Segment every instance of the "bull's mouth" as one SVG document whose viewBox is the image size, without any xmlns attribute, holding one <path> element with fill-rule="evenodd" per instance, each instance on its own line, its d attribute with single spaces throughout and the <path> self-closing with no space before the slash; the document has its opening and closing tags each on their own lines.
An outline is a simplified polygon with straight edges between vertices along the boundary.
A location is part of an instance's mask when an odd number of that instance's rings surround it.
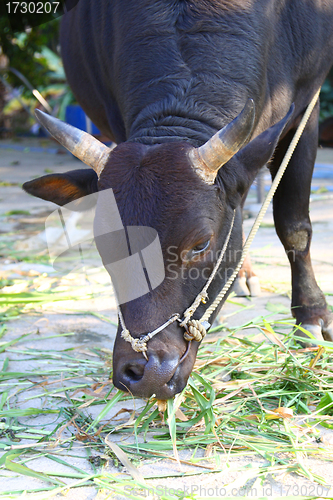
<svg viewBox="0 0 333 500">
<path fill-rule="evenodd" d="M 178 379 L 178 367 L 170 380 L 153 392 L 147 392 L 144 390 L 136 388 L 136 382 L 132 382 L 129 387 L 122 382 L 121 381 L 119 385 L 115 384 L 118 388 L 122 390 L 130 393 L 134 396 L 140 397 L 145 399 L 154 396 L 158 399 L 164 400 L 171 399 L 176 394 L 182 391 L 185 386 L 187 381 L 181 387 Z M 140 377 L 137 382 L 140 383 Z"/>
<path fill-rule="evenodd" d="M 134 359 L 116 369 L 114 373 L 114 382 L 115 386 L 122 390 L 127 391 L 137 397 L 148 398 L 155 395 L 157 399 L 170 399 L 176 394 L 182 391 L 186 385 L 192 366 L 189 356 L 192 350 L 191 348 L 192 342 L 188 342 L 183 353 L 180 358 L 172 358 L 160 361 L 154 352 L 148 350 L 148 362 L 142 357 Z"/>
<path fill-rule="evenodd" d="M 184 382 L 184 387 L 183 387 L 179 389 L 178 384 L 179 386 L 179 377 L 180 373 L 181 365 L 183 362 L 187 357 L 190 351 L 191 346 L 191 342 L 190 340 L 187 344 L 186 349 L 184 353 L 180 359 L 178 365 L 177 365 L 173 374 L 169 381 L 164 384 L 165 387 L 169 390 L 171 395 L 169 397 L 164 399 L 168 399 L 172 397 L 183 390 L 187 383 L 188 377 Z M 157 399 L 161 399 L 163 398 L 159 398 L 157 394 L 156 395 Z M 179 390 L 176 390 L 175 392 L 175 388 Z"/>
</svg>

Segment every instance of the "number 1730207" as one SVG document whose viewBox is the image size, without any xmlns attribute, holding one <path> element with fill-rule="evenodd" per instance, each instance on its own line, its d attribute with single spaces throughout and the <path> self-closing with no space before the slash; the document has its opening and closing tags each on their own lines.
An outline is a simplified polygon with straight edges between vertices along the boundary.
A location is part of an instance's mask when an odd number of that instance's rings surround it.
<svg viewBox="0 0 333 500">
<path fill-rule="evenodd" d="M 7 10 L 8 14 L 45 14 L 56 13 L 59 6 L 60 2 L 17 2 L 13 1 L 15 2 L 10 2 L 6 3 Z"/>
</svg>

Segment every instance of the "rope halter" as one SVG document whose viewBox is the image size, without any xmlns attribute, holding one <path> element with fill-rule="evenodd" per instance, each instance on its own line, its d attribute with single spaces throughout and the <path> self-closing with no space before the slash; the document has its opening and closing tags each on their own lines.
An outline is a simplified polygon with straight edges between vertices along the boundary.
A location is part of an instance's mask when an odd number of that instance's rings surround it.
<svg viewBox="0 0 333 500">
<path fill-rule="evenodd" d="M 146 350 L 147 352 L 147 342 L 161 331 L 171 324 L 176 321 L 180 322 L 180 326 L 185 328 L 184 338 L 186 341 L 190 341 L 194 340 L 200 342 L 205 336 L 210 325 L 208 321 L 203 322 L 200 320 L 191 319 L 193 315 L 201 303 L 206 303 L 208 296 L 207 290 L 214 278 L 221 264 L 229 243 L 234 223 L 236 211 L 234 210 L 230 229 L 220 254 L 214 267 L 205 285 L 201 291 L 196 297 L 191 306 L 185 310 L 182 321 L 180 318 L 180 314 L 177 313 L 172 315 L 169 320 L 153 331 L 145 335 L 138 338 L 132 337 L 129 330 L 126 328 L 124 319 L 120 308 L 118 304 L 118 313 L 122 329 L 121 336 L 125 341 L 130 343 L 133 350 L 137 352 L 141 352 L 147 360 Z"/>
<path fill-rule="evenodd" d="M 306 110 L 291 142 L 271 186 L 268 194 L 258 214 L 254 224 L 249 234 L 243 249 L 241 258 L 233 273 L 227 281 L 213 302 L 206 310 L 200 320 L 192 319 L 194 313 L 201 303 L 206 303 L 208 296 L 207 290 L 215 276 L 220 266 L 229 242 L 234 224 L 235 216 L 235 209 L 234 211 L 230 229 L 218 259 L 205 285 L 201 291 L 197 296 L 190 307 L 186 309 L 181 320 L 178 313 L 171 316 L 169 320 L 153 331 L 136 339 L 132 337 L 125 325 L 124 319 L 118 303 L 118 313 L 122 329 L 121 336 L 125 341 L 131 343 L 132 349 L 137 352 L 141 352 L 147 360 L 147 342 L 157 334 L 175 321 L 179 322 L 181 327 L 185 327 L 184 339 L 189 342 L 194 340 L 200 343 L 207 333 L 207 329 L 211 326 L 208 321 L 223 299 L 233 283 L 244 261 L 250 246 L 259 228 L 263 218 L 273 197 L 295 149 L 311 114 L 316 104 L 320 93 L 320 88 L 312 99 Z"/>
</svg>

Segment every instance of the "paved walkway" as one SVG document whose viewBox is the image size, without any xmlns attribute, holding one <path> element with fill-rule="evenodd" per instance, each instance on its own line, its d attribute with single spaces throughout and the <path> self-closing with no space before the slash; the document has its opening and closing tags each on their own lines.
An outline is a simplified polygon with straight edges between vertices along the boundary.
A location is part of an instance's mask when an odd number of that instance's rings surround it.
<svg viewBox="0 0 333 500">
<path fill-rule="evenodd" d="M 14 142 L 0 142 L 0 238 L 10 238 L 14 232 L 18 249 L 25 246 L 28 255 L 35 251 L 32 242 L 42 230 L 45 216 L 55 209 L 56 205 L 31 197 L 22 191 L 20 185 L 25 181 L 50 172 L 58 173 L 77 168 L 83 168 L 82 163 L 64 152 L 50 140 L 28 140 Z M 240 325 L 253 317 L 267 314 L 268 303 L 273 303 L 289 308 L 290 274 L 289 264 L 273 227 L 271 208 L 265 217 L 264 222 L 254 242 L 251 253 L 257 273 L 260 277 L 263 289 L 262 296 L 252 300 L 246 299 L 236 299 L 244 305 L 253 304 L 254 308 L 233 314 L 240 307 L 228 303 L 221 314 L 230 326 Z M 333 150 L 320 150 L 318 154 L 318 165 L 313 183 L 314 189 L 311 205 L 311 214 L 314 232 L 312 248 L 314 268 L 319 284 L 325 292 L 333 293 L 333 201 L 331 193 L 333 185 Z M 68 347 L 95 343 L 111 350 L 116 329 L 112 324 L 102 323 L 95 317 L 72 313 L 70 316 L 64 312 L 65 304 L 58 305 L 54 302 L 52 311 L 48 309 L 42 317 L 27 315 L 9 324 L 5 339 L 10 340 L 29 331 L 37 325 L 41 333 L 48 334 L 72 331 L 76 332 L 75 336 L 65 339 Z M 102 311 L 116 323 L 115 303 L 108 295 L 93 302 L 83 299 L 75 304 L 78 312 L 88 310 Z M 36 272 L 51 271 L 49 264 L 32 265 L 28 263 L 17 263 L 9 258 L 0 259 L 0 272 L 15 273 L 19 267 L 21 273 L 29 272 L 35 268 Z M 11 488 L 32 487 L 37 480 L 33 478 L 8 478 L 1 479 L 0 492 Z M 327 484 L 333 484 L 333 468 L 330 462 L 322 462 L 311 458 L 311 468 L 326 478 Z M 88 488 L 75 492 L 69 492 L 65 497 L 70 499 L 95 498 L 95 492 Z M 253 190 L 246 207 L 254 214 L 258 208 L 255 204 L 255 194 Z M 26 368 L 25 360 L 18 357 L 12 361 L 12 369 L 19 366 L 22 371 Z M 48 344 L 41 346 L 38 342 L 38 337 L 33 337 L 25 344 L 29 347 L 46 348 Z M 202 479 L 202 484 L 213 486 L 220 482 L 218 474 L 213 478 Z M 309 481 L 296 477 L 292 477 L 289 484 L 302 485 L 312 485 Z M 276 483 L 274 493 L 277 497 L 286 493 L 281 484 Z M 108 277 L 101 272 L 94 277 L 103 284 Z M 249 231 L 253 221 L 253 217 L 244 221 L 245 231 Z M 171 480 L 173 487 L 179 487 L 179 480 Z M 178 470 L 169 464 L 165 464 L 166 470 Z M 39 459 L 38 470 L 43 470 L 43 460 Z M 77 459 L 80 467 L 84 467 L 83 460 Z M 333 306 L 333 295 L 328 300 Z M 43 341 L 54 347 L 52 341 Z M 99 407 L 94 407 L 95 412 L 101 411 Z"/>
</svg>

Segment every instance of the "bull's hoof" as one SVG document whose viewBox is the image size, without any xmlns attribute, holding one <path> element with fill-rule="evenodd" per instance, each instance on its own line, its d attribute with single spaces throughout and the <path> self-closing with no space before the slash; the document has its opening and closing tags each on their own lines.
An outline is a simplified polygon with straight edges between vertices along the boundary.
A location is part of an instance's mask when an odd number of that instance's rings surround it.
<svg viewBox="0 0 333 500">
<path fill-rule="evenodd" d="M 245 276 L 243 277 L 239 277 L 235 280 L 233 288 L 233 290 L 236 294 L 236 296 L 241 297 L 245 297 L 250 295 L 250 292 L 246 284 L 246 280 Z"/>
<path fill-rule="evenodd" d="M 318 324 L 302 324 L 301 326 L 303 329 L 308 331 L 315 339 L 320 340 L 324 340 L 322 333 L 322 329 L 320 325 Z M 304 339 L 309 339 L 313 338 L 304 331 L 299 329 L 296 332 L 296 336 L 306 338 Z M 305 343 L 304 343 L 300 341 L 299 342 L 303 348 L 316 346 L 314 345 L 316 344 L 311 344 L 307 342 Z"/>
<path fill-rule="evenodd" d="M 333 343 L 333 318 L 331 318 L 331 321 L 328 321 L 325 326 L 325 322 L 322 328 L 322 331 L 324 339 L 328 341 L 332 341 Z"/>
<path fill-rule="evenodd" d="M 324 321 L 323 319 L 319 319 L 317 324 L 307 324 L 305 323 L 301 325 L 303 329 L 308 331 L 312 334 L 314 338 L 320 341 L 324 340 L 329 341 L 333 341 L 333 320 L 331 316 L 330 316 L 328 321 Z M 297 336 L 310 339 L 311 337 L 301 330 L 299 328 L 296 333 Z M 303 347 L 310 347 L 312 344 L 300 342 Z"/>
<path fill-rule="evenodd" d="M 252 276 L 246 280 L 245 276 L 237 278 L 234 283 L 233 291 L 235 292 L 237 297 L 244 297 L 249 296 L 256 297 L 260 295 L 261 289 L 259 279 L 257 276 Z"/>
<path fill-rule="evenodd" d="M 251 276 L 251 277 L 247 279 L 247 285 L 250 291 L 250 295 L 253 297 L 256 297 L 260 295 L 261 293 L 261 289 L 259 279 L 257 276 Z"/>
</svg>

